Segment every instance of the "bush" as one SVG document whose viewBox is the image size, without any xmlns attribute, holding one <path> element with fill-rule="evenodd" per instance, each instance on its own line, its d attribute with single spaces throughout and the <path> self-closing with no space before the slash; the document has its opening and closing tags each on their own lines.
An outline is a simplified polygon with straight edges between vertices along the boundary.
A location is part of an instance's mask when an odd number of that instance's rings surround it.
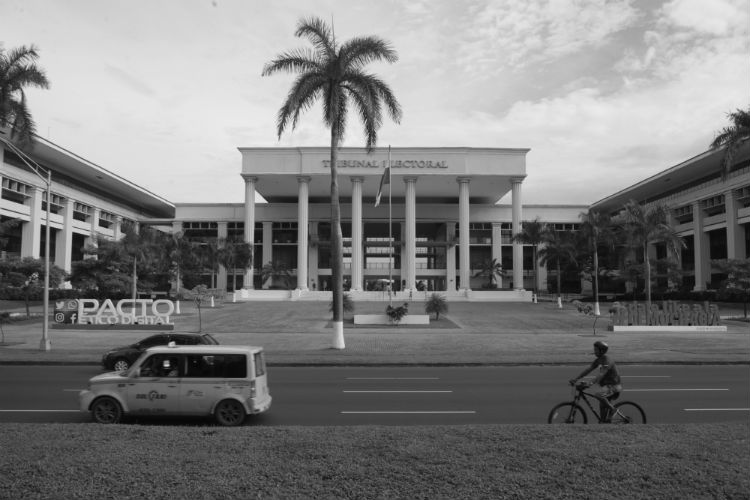
<svg viewBox="0 0 750 500">
<path fill-rule="evenodd" d="M 398 324 L 405 315 L 408 314 L 408 303 L 404 303 L 402 306 L 394 307 L 389 304 L 386 308 L 386 313 L 390 319 L 393 323 Z"/>
<path fill-rule="evenodd" d="M 444 313 L 448 311 L 448 306 L 445 297 L 437 293 L 433 293 L 425 303 L 425 312 L 429 314 L 431 313 L 435 313 L 435 320 L 439 319 L 440 313 Z"/>
<path fill-rule="evenodd" d="M 352 313 L 355 309 L 354 302 L 352 299 L 350 294 L 345 293 L 342 295 L 343 303 L 342 305 L 344 313 Z M 329 302 L 329 312 L 333 313 L 333 302 Z"/>
</svg>

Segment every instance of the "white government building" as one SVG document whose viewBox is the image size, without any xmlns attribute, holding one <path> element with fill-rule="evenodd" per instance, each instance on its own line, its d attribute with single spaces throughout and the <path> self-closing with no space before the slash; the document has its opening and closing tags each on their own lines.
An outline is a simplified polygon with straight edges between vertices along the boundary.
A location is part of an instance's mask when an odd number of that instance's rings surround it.
<svg viewBox="0 0 750 500">
<path fill-rule="evenodd" d="M 725 179 L 720 175 L 721 151 L 706 152 L 591 205 L 524 205 L 522 195 L 528 148 L 393 148 L 390 153 L 391 183 L 385 186 L 378 207 L 374 202 L 389 155 L 387 148 L 377 148 L 369 154 L 358 148 L 342 148 L 339 153 L 338 172 L 344 242 L 345 287 L 358 299 L 381 293 L 389 278 L 398 294 L 439 291 L 456 300 L 531 300 L 531 290 L 546 290 L 549 273 L 542 265 L 535 276 L 532 247 L 512 242 L 512 235 L 521 231 L 523 222 L 538 219 L 562 229 L 576 229 L 580 213 L 592 208 L 615 213 L 631 198 L 646 203 L 665 202 L 671 210 L 674 224 L 689 244 L 683 253 L 683 266 L 697 291 L 712 285 L 711 258 L 747 258 L 750 245 L 750 148 L 743 147 L 732 172 Z M 328 148 L 238 148 L 242 156 L 241 178 L 245 188 L 245 203 L 172 203 L 40 137 L 29 157 L 51 172 L 50 237 L 52 262 L 69 272 L 72 262 L 81 258 L 81 247 L 94 236 L 118 239 L 123 221 L 168 227 L 190 236 L 217 237 L 239 236 L 255 246 L 252 268 L 219 272 L 218 287 L 228 290 L 238 288 L 237 299 L 326 297 L 331 285 L 330 244 L 330 156 Z M 2 193 L 0 209 L 2 220 L 19 219 L 23 222 L 8 235 L 2 258 L 14 255 L 37 257 L 44 256 L 44 229 L 47 217 L 47 181 L 29 168 L 27 161 L 8 144 L 6 134 L 0 134 Z M 269 262 L 286 267 L 293 274 L 292 290 L 268 290 L 270 283 L 261 281 L 261 267 Z M 497 292 L 483 289 L 489 278 L 477 276 L 478 263 L 496 258 L 504 267 Z M 497 204 L 507 194 L 511 204 Z M 657 256 L 663 251 L 656 245 L 652 253 Z M 256 193 L 266 201 L 256 203 Z"/>
</svg>

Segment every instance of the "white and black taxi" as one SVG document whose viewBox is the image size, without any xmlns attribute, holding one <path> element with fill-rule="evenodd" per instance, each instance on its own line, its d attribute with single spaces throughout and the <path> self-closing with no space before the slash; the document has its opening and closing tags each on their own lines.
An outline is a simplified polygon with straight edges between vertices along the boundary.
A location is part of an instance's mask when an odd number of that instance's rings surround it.
<svg viewBox="0 0 750 500">
<path fill-rule="evenodd" d="M 248 415 L 259 414 L 269 409 L 272 401 L 269 391 L 264 353 L 262 347 L 210 345 L 178 346 L 172 345 L 150 348 L 126 371 L 105 373 L 91 378 L 87 389 L 79 393 L 80 410 L 91 413 L 94 422 L 107 424 L 120 422 L 123 416 L 213 416 L 218 424 L 226 426 L 242 425 Z"/>
</svg>

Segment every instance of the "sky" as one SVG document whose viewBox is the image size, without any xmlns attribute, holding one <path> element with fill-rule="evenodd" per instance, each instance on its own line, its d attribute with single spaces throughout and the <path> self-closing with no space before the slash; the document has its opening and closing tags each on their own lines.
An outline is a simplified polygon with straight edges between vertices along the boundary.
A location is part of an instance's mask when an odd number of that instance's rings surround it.
<svg viewBox="0 0 750 500">
<path fill-rule="evenodd" d="M 386 118 L 378 136 L 378 146 L 529 148 L 522 199 L 524 204 L 590 204 L 705 151 L 718 131 L 729 124 L 726 113 L 750 106 L 750 0 L 83 0 L 0 0 L 0 42 L 5 50 L 23 45 L 36 45 L 51 88 L 27 90 L 28 104 L 41 136 L 174 203 L 243 203 L 244 195 L 239 147 L 328 146 L 331 140 L 319 104 L 306 111 L 295 130 L 276 135 L 276 115 L 292 83 L 293 74 L 261 75 L 264 65 L 286 50 L 310 47 L 308 40 L 293 36 L 299 19 L 313 15 L 333 24 L 337 41 L 374 34 L 390 42 L 400 57 L 396 64 L 374 63 L 366 67 L 390 85 L 404 112 L 398 125 Z M 352 115 L 343 145 L 362 148 L 366 140 Z"/>
</svg>

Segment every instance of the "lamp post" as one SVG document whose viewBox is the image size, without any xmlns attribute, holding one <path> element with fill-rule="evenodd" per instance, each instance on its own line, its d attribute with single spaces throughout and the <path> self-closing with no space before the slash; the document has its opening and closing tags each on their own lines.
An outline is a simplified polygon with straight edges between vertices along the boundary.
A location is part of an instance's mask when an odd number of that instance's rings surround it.
<svg viewBox="0 0 750 500">
<path fill-rule="evenodd" d="M 48 351 L 51 350 L 51 341 L 49 335 L 49 287 L 50 265 L 50 226 L 51 196 L 51 170 L 42 167 L 8 140 L 0 136 L 0 140 L 8 146 L 31 170 L 36 175 L 46 184 L 47 203 L 46 210 L 45 240 L 44 271 L 43 314 L 42 337 L 40 341 L 40 350 Z M 39 172 L 46 172 L 46 177 Z"/>
</svg>

